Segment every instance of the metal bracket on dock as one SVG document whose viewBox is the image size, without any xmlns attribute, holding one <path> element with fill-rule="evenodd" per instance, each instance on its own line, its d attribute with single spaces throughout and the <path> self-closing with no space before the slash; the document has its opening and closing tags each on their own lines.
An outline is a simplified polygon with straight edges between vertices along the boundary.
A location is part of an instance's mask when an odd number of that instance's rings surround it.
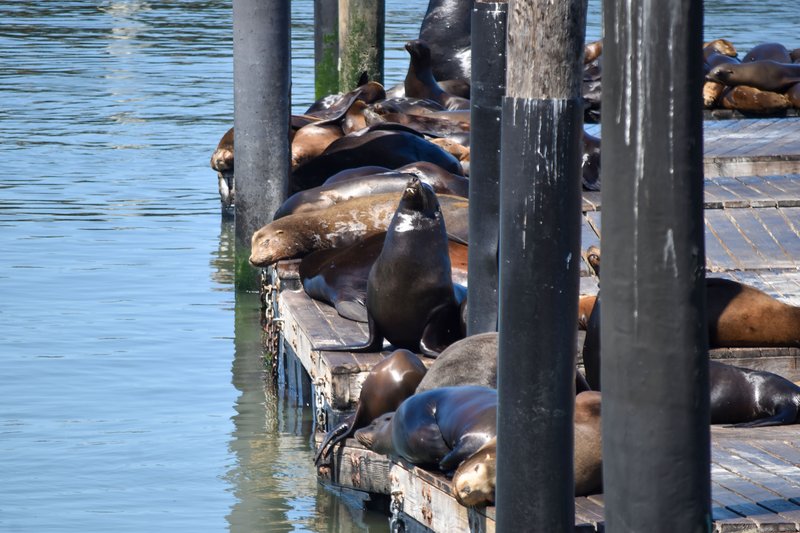
<svg viewBox="0 0 800 533">
<path fill-rule="evenodd" d="M 322 428 L 324 432 L 328 430 L 327 421 L 327 413 L 325 409 L 325 398 L 323 392 L 323 388 L 324 382 L 322 378 L 318 378 L 314 383 L 315 416 L 317 425 L 318 428 Z"/>
<path fill-rule="evenodd" d="M 406 531 L 405 523 L 402 516 L 404 497 L 402 491 L 391 491 L 390 511 L 391 515 L 390 520 L 390 533 L 402 533 Z"/>
</svg>

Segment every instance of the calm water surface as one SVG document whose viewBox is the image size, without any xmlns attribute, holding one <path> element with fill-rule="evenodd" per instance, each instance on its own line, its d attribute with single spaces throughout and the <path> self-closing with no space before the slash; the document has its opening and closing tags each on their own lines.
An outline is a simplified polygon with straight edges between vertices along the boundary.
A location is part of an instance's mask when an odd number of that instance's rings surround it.
<svg viewBox="0 0 800 533">
<path fill-rule="evenodd" d="M 0 3 L 0 154 L 6 168 L 0 194 L 0 531 L 341 531 L 386 531 L 386 518 L 358 510 L 318 485 L 311 465 L 310 412 L 302 406 L 303 392 L 263 385 L 257 297 L 232 292 L 232 227 L 220 221 L 215 177 L 207 162 L 214 145 L 232 122 L 231 2 L 59 1 L 35 2 L 7 0 Z M 795 48 L 800 18 L 790 2 L 707 2 L 707 37 L 726 37 L 742 48 L 774 39 Z M 387 1 L 387 85 L 403 79 L 407 60 L 401 43 L 416 36 L 426 0 Z M 310 0 L 293 1 L 294 107 L 299 112 L 312 101 L 312 14 Z M 599 2 L 591 1 L 588 39 L 600 36 Z"/>
</svg>

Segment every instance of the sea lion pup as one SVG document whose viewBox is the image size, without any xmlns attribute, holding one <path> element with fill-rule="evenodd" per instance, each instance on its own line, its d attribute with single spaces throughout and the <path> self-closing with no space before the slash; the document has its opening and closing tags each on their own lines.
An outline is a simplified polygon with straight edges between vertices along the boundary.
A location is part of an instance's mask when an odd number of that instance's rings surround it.
<svg viewBox="0 0 800 533">
<path fill-rule="evenodd" d="M 381 232 L 344 247 L 316 251 L 304 257 L 300 263 L 299 270 L 300 279 L 306 294 L 316 300 L 333 305 L 341 317 L 360 322 L 369 322 L 366 306 L 367 281 L 371 268 L 382 249 L 386 233 Z M 448 244 L 452 270 L 452 280 L 454 284 L 466 285 L 468 276 L 467 263 L 468 246 L 449 240 Z"/>
<path fill-rule="evenodd" d="M 357 430 L 368 425 L 376 418 L 390 412 L 394 412 L 403 401 L 414 393 L 415 389 L 426 372 L 426 367 L 416 355 L 404 349 L 398 349 L 378 363 L 374 365 L 362 386 L 355 413 L 328 432 L 321 444 L 314 459 L 316 465 L 329 456 L 336 444 L 351 436 Z"/>
<path fill-rule="evenodd" d="M 356 432 L 356 438 L 367 448 L 377 452 L 391 454 L 423 468 L 438 469 L 445 473 L 452 472 L 465 459 L 473 454 L 483 445 L 496 435 L 497 391 L 491 388 L 475 386 L 459 386 L 438 388 L 415 394 L 406 399 L 392 416 L 385 415 L 380 417 L 367 427 Z"/>
<path fill-rule="evenodd" d="M 460 337 L 459 306 L 453 289 L 447 232 L 439 202 L 432 188 L 415 177 L 409 181 L 387 231 L 383 249 L 371 269 L 368 280 L 366 305 L 368 313 L 369 337 L 364 344 L 337 346 L 317 346 L 314 350 L 372 352 L 381 350 L 384 338 L 397 348 L 404 348 L 433 357 Z"/>
<path fill-rule="evenodd" d="M 707 309 L 709 324 L 709 342 L 711 347 L 800 347 L 800 308 L 786 304 L 753 287 L 723 278 L 706 278 Z"/>
<path fill-rule="evenodd" d="M 351 199 L 325 209 L 289 215 L 269 223 L 255 232 L 252 238 L 250 261 L 253 266 L 267 266 L 280 260 L 301 257 L 316 250 L 346 246 L 371 235 L 387 231 L 403 193 L 395 192 Z M 468 214 L 469 202 L 466 198 L 440 194 L 438 200 L 446 223 L 449 238 L 461 243 L 467 243 L 469 231 Z"/>
<path fill-rule="evenodd" d="M 601 396 L 599 392 L 587 391 L 577 395 L 575 401 L 574 426 L 574 472 L 575 496 L 585 496 L 602 492 L 602 445 L 601 422 Z M 452 480 L 452 484 L 456 498 L 463 506 L 481 506 L 494 504 L 496 479 L 497 440 L 495 436 L 463 462 L 456 470 Z"/>
<path fill-rule="evenodd" d="M 800 65 L 790 63 L 786 64 L 768 60 L 756 61 L 738 64 L 722 64 L 715 67 L 708 73 L 707 79 L 733 86 L 744 85 L 756 88 L 763 91 L 782 92 L 794 84 L 800 81 Z"/>
<path fill-rule="evenodd" d="M 410 65 L 404 83 L 406 96 L 427 99 L 437 102 L 445 108 L 450 110 L 469 109 L 469 100 L 445 92 L 435 79 L 431 66 L 431 51 L 428 45 L 420 40 L 413 40 L 406 43 L 405 47 L 410 55 Z"/>
</svg>

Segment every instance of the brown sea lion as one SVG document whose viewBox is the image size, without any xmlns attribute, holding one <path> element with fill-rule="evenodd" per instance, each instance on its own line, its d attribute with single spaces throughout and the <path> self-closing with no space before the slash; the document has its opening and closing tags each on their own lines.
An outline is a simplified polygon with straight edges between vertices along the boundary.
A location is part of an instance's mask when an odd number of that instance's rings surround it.
<svg viewBox="0 0 800 533">
<path fill-rule="evenodd" d="M 462 163 L 462 169 L 464 165 L 464 162 L 468 162 L 470 158 L 470 150 L 469 146 L 465 146 L 450 139 L 442 138 L 432 139 L 431 142 L 439 146 L 452 155 Z"/>
<path fill-rule="evenodd" d="M 367 169 L 376 167 L 359 167 L 350 171 L 344 171 L 332 176 L 325 181 L 324 185 L 330 185 L 346 181 L 359 176 L 365 177 L 370 176 L 374 178 L 394 178 L 406 176 L 411 174 L 433 187 L 437 194 L 450 194 L 443 191 L 449 191 L 456 196 L 468 197 L 469 180 L 463 176 L 446 171 L 437 165 L 426 161 L 420 161 L 401 166 L 394 170 L 384 169 L 370 173 L 362 172 L 358 169 Z"/>
<path fill-rule="evenodd" d="M 496 435 L 497 391 L 491 388 L 475 386 L 444 387 L 417 393 L 406 399 L 392 416 L 386 415 L 377 419 L 369 426 L 356 432 L 355 436 L 364 446 L 378 453 L 387 453 L 398 456 L 415 465 L 425 468 L 436 468 L 446 473 L 451 472 L 463 461 Z"/>
<path fill-rule="evenodd" d="M 800 62 L 800 48 L 797 48 L 790 51 L 790 58 L 794 64 Z"/>
<path fill-rule="evenodd" d="M 469 100 L 445 92 L 435 79 L 431 67 L 431 52 L 429 46 L 421 40 L 413 40 L 406 43 L 405 47 L 410 55 L 410 65 L 404 83 L 406 96 L 431 100 L 439 103 L 443 108 L 452 110 L 459 109 L 469 109 Z"/>
<path fill-rule="evenodd" d="M 754 47 L 743 57 L 742 62 L 744 63 L 763 60 L 771 60 L 780 63 L 792 63 L 789 51 L 785 46 L 779 43 L 763 43 Z"/>
<path fill-rule="evenodd" d="M 800 83 L 797 83 L 788 89 L 785 95 L 788 101 L 792 107 L 796 108 L 800 108 Z"/>
<path fill-rule="evenodd" d="M 255 266 L 267 266 L 280 260 L 301 257 L 315 250 L 345 246 L 365 237 L 387 230 L 403 193 L 385 193 L 379 195 L 353 198 L 329 208 L 286 216 L 270 223 L 257 230 L 252 237 L 250 262 Z M 439 200 L 450 236 L 459 242 L 468 242 L 468 199 L 441 194 Z"/>
<path fill-rule="evenodd" d="M 579 302 L 578 330 L 586 330 L 590 316 L 594 307 L 596 296 L 592 295 L 587 296 L 581 296 Z"/>
<path fill-rule="evenodd" d="M 722 100 L 722 106 L 727 109 L 737 110 L 743 113 L 766 115 L 774 114 L 785 110 L 790 106 L 790 102 L 786 95 L 775 92 L 761 90 L 754 87 L 738 85 L 723 93 Z"/>
<path fill-rule="evenodd" d="M 234 198 L 234 128 L 230 128 L 222 137 L 211 157 L 211 167 L 218 172 L 218 187 L 221 201 L 223 208 L 223 213 L 226 209 L 230 210 L 233 206 Z"/>
<path fill-rule="evenodd" d="M 391 168 L 396 168 L 416 161 L 428 161 L 438 165 L 450 172 L 463 175 L 463 170 L 457 159 L 439 147 L 426 140 L 418 133 L 404 130 L 385 130 L 368 128 L 357 134 L 350 134 L 335 141 L 319 156 L 301 165 L 293 171 L 291 179 L 291 193 L 321 185 L 328 177 L 347 168 L 377 164 Z"/>
<path fill-rule="evenodd" d="M 736 57 L 738 54 L 733 44 L 729 41 L 725 39 L 718 39 L 705 43 L 703 46 L 704 59 L 705 58 L 714 53 L 718 53 L 732 57 Z"/>
<path fill-rule="evenodd" d="M 301 128 L 296 132 L 291 144 L 291 169 L 293 170 L 302 164 L 322 154 L 329 145 L 344 135 L 341 127 L 338 123 L 324 122 L 312 123 Z"/>
<path fill-rule="evenodd" d="M 372 267 L 368 279 L 366 305 L 368 314 L 369 336 L 364 343 L 350 345 L 316 346 L 314 350 L 368 352 L 380 351 L 384 339 L 396 347 L 404 348 L 433 357 L 460 337 L 459 305 L 452 284 L 447 232 L 438 199 L 432 188 L 415 177 L 409 181 L 389 225 L 382 250 Z"/>
<path fill-rule="evenodd" d="M 722 64 L 715 67 L 708 73 L 707 79 L 733 86 L 745 85 L 766 91 L 782 92 L 792 85 L 800 81 L 800 65 L 780 63 L 768 60 L 763 60 L 737 64 Z"/>
<path fill-rule="evenodd" d="M 305 292 L 312 298 L 333 305 L 341 317 L 360 322 L 368 322 L 366 307 L 367 282 L 370 270 L 382 249 L 386 233 L 382 232 L 358 241 L 350 246 L 316 251 L 304 257 L 299 266 L 299 275 Z M 468 276 L 467 263 L 467 246 L 448 240 L 449 253 L 452 267 L 452 280 L 454 284 L 466 285 Z"/>
<path fill-rule="evenodd" d="M 593 42 L 586 44 L 584 48 L 584 64 L 588 64 L 598 58 L 602 53 L 603 45 L 602 40 L 598 40 Z"/>
<path fill-rule="evenodd" d="M 574 426 L 574 474 L 575 496 L 585 496 L 602 492 L 602 445 L 601 422 L 601 393 L 589 391 L 577 395 L 575 401 Z M 471 456 L 462 462 L 455 472 L 452 481 L 456 499 L 464 506 L 481 506 L 494 504 L 495 498 L 496 476 L 497 441 L 496 437 L 490 440 Z"/>
<path fill-rule="evenodd" d="M 408 113 L 425 115 L 431 113 L 444 111 L 442 105 L 432 100 L 403 96 L 405 97 L 397 97 L 377 102 L 371 106 L 374 111 L 379 114 L 398 113 Z"/>
<path fill-rule="evenodd" d="M 336 444 L 351 436 L 355 431 L 370 424 L 377 417 L 395 411 L 404 400 L 412 395 L 426 372 L 426 367 L 416 355 L 405 349 L 398 349 L 374 366 L 362 385 L 355 413 L 328 432 L 317 451 L 314 461 L 316 465 L 331 453 Z"/>
<path fill-rule="evenodd" d="M 713 108 L 717 107 L 722 96 L 727 86 L 719 82 L 711 81 L 705 81 L 702 92 L 703 102 L 704 107 L 709 108 Z"/>
</svg>

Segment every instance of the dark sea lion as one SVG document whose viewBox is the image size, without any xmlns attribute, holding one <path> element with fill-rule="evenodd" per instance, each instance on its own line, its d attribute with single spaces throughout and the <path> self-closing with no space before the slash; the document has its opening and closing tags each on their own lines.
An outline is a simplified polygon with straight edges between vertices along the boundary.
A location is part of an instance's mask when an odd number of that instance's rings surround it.
<svg viewBox="0 0 800 533">
<path fill-rule="evenodd" d="M 439 103 L 445 109 L 452 110 L 469 109 L 469 100 L 448 93 L 436 82 L 431 66 L 431 49 L 423 40 L 413 40 L 406 43 L 405 47 L 410 55 L 410 63 L 404 83 L 405 94 L 410 97 L 432 100 Z"/>
<path fill-rule="evenodd" d="M 470 336 L 455 342 L 445 349 L 431 366 L 428 373 L 418 387 L 418 392 L 449 386 L 475 385 L 497 388 L 498 332 L 487 332 Z M 576 369 L 576 391 L 590 390 L 582 375 Z"/>
<path fill-rule="evenodd" d="M 584 131 L 583 134 L 583 151 L 581 173 L 581 182 L 583 190 L 599 191 L 601 187 L 600 176 L 601 150 L 601 143 L 600 139 Z"/>
<path fill-rule="evenodd" d="M 389 168 L 375 165 L 370 165 L 366 166 L 362 166 L 345 169 L 333 175 L 326 180 L 323 184 L 329 184 L 357 177 L 360 177 L 375 174 L 379 174 L 391 171 Z"/>
<path fill-rule="evenodd" d="M 469 122 L 457 121 L 447 118 L 438 117 L 431 114 L 391 113 L 380 115 L 376 114 L 374 118 L 370 118 L 371 123 L 382 122 L 393 122 L 405 125 L 428 136 L 444 137 L 452 134 L 469 132 L 470 128 Z"/>
<path fill-rule="evenodd" d="M 419 37 L 431 47 L 432 66 L 434 78 L 442 80 L 453 79 L 471 79 L 471 15 L 474 4 L 474 0 L 430 0 L 422 22 Z"/>
<path fill-rule="evenodd" d="M 797 48 L 790 51 L 790 58 L 794 64 L 800 62 L 800 48 Z"/>
<path fill-rule="evenodd" d="M 438 112 L 443 112 L 444 108 L 437 101 L 407 97 L 395 97 L 395 98 L 383 100 L 372 105 L 372 110 L 381 115 L 392 113 L 405 113 L 425 115 Z"/>
<path fill-rule="evenodd" d="M 737 64 L 721 64 L 711 70 L 706 77 L 710 80 L 733 86 L 743 85 L 757 88 L 763 91 L 782 92 L 795 83 L 800 82 L 800 65 L 779 63 L 768 60 L 763 60 Z"/>
<path fill-rule="evenodd" d="M 327 120 L 337 116 L 341 116 L 347 108 L 351 106 L 353 101 L 357 99 L 367 104 L 370 104 L 385 98 L 386 94 L 384 88 L 380 83 L 368 81 L 347 93 L 343 94 L 328 95 L 318 100 L 305 112 L 305 115 L 316 117 L 322 120 Z"/>
<path fill-rule="evenodd" d="M 370 269 L 381 252 L 386 234 L 382 232 L 358 241 L 350 246 L 316 251 L 304 257 L 299 266 L 299 275 L 305 291 L 311 298 L 333 305 L 340 315 L 351 320 L 362 322 L 368 322 L 366 306 L 367 282 Z M 468 275 L 467 264 L 467 246 L 448 240 L 452 269 L 452 280 L 454 284 L 466 284 Z"/>
<path fill-rule="evenodd" d="M 601 423 L 601 393 L 589 391 L 576 396 L 574 420 L 574 476 L 575 496 L 584 496 L 600 493 L 602 489 L 602 446 Z M 494 504 L 495 498 L 496 476 L 497 440 L 495 436 L 458 467 L 453 476 L 452 483 L 456 498 L 463 506 L 481 506 Z"/>
<path fill-rule="evenodd" d="M 252 238 L 250 262 L 255 266 L 267 266 L 280 260 L 301 257 L 315 250 L 345 246 L 365 237 L 387 230 L 403 193 L 385 193 L 378 195 L 354 198 L 325 209 L 285 216 L 266 225 L 255 232 Z M 462 243 L 467 242 L 469 232 L 468 215 L 469 201 L 465 198 L 440 194 L 439 200 L 450 238 Z"/>
<path fill-rule="evenodd" d="M 369 338 L 362 344 L 339 346 L 317 346 L 315 350 L 370 352 L 379 351 L 385 339 L 396 347 L 404 348 L 433 357 L 460 337 L 459 307 L 452 285 L 447 232 L 437 197 L 432 188 L 415 177 L 409 181 L 387 231 L 384 245 L 369 274 L 366 303 L 369 321 Z"/>
<path fill-rule="evenodd" d="M 800 308 L 786 304 L 753 287 L 722 278 L 706 278 L 707 309 L 709 325 L 709 342 L 711 347 L 800 347 Z"/>
<path fill-rule="evenodd" d="M 348 135 L 335 141 L 319 156 L 298 167 L 292 174 L 291 184 L 293 192 L 321 185 L 328 177 L 347 168 L 377 164 L 391 168 L 395 168 L 417 161 L 428 161 L 438 165 L 452 173 L 463 175 L 463 170 L 457 159 L 439 147 L 419 136 L 405 131 L 379 131 L 367 131 L 362 135 Z"/>
<path fill-rule="evenodd" d="M 416 355 L 407 350 L 401 349 L 395 351 L 380 362 L 374 365 L 362 386 L 355 412 L 341 423 L 328 432 L 317 451 L 314 461 L 316 465 L 331 453 L 336 444 L 351 436 L 355 431 L 370 424 L 377 417 L 395 411 L 404 400 L 413 394 L 418 384 L 426 372 L 426 367 Z"/>
<path fill-rule="evenodd" d="M 332 176 L 325 181 L 324 186 L 347 181 L 356 177 L 367 177 L 379 179 L 404 177 L 407 179 L 408 175 L 413 175 L 431 186 L 438 194 L 452 194 L 456 196 L 468 197 L 469 180 L 463 176 L 446 171 L 437 165 L 426 161 L 421 161 L 408 164 L 393 170 L 383 168 L 375 172 L 363 172 L 359 169 L 380 168 L 378 167 L 358 167 L 351 171 L 344 171 Z M 447 193 L 443 191 L 452 191 Z"/>
<path fill-rule="evenodd" d="M 391 433 L 391 454 L 398 456 L 415 465 L 425 468 L 437 468 L 445 473 L 452 472 L 463 460 L 472 455 L 483 445 L 496 435 L 497 391 L 488 387 L 465 386 L 461 387 L 445 387 L 414 394 L 403 402 L 394 414 L 356 432 L 356 437 L 365 447 L 384 454 Z"/>
<path fill-rule="evenodd" d="M 765 91 L 752 87 L 742 85 L 733 87 L 724 92 L 721 100 L 723 108 L 736 110 L 746 114 L 769 115 L 781 112 L 787 109 L 790 105 L 789 99 L 783 94 L 770 91 Z"/>
<path fill-rule="evenodd" d="M 762 60 L 771 60 L 780 63 L 792 63 L 789 51 L 785 46 L 779 43 L 763 43 L 754 47 L 743 57 L 742 62 L 744 63 Z"/>
</svg>

